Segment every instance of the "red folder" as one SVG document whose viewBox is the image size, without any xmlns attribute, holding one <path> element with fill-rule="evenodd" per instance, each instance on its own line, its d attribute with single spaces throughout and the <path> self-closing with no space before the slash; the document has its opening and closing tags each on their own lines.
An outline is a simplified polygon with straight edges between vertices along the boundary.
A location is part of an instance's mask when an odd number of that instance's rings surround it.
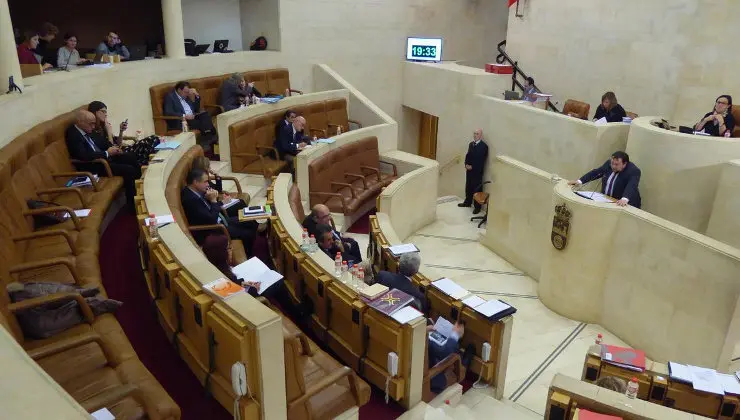
<svg viewBox="0 0 740 420">
<path fill-rule="evenodd" d="M 646 362 L 645 351 L 611 345 L 601 344 L 601 359 L 611 364 L 632 370 L 641 372 L 645 370 Z"/>
<path fill-rule="evenodd" d="M 623 418 L 621 417 L 603 414 L 593 412 L 583 409 L 578 409 L 578 420 L 622 420 Z"/>
</svg>

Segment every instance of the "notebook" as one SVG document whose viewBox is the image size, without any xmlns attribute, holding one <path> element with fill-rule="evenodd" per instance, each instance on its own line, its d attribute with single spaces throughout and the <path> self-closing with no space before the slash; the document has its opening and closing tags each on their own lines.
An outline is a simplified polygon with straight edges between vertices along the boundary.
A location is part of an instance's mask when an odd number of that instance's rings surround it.
<svg viewBox="0 0 740 420">
<path fill-rule="evenodd" d="M 180 145 L 182 143 L 175 141 L 168 141 L 164 142 L 160 142 L 156 147 L 155 145 L 155 150 L 172 150 L 177 149 Z"/>
<path fill-rule="evenodd" d="M 400 244 L 398 245 L 390 246 L 389 249 L 392 254 L 397 257 L 401 255 L 406 253 L 419 252 L 419 249 L 413 244 Z"/>
<path fill-rule="evenodd" d="M 245 281 L 261 283 L 257 294 L 260 295 L 275 283 L 283 279 L 283 276 L 279 273 L 270 269 L 257 257 L 253 257 L 231 269 L 236 276 L 237 277 Z"/>
<path fill-rule="evenodd" d="M 432 282 L 432 285 L 444 293 L 451 297 L 455 299 L 462 299 L 471 294 L 469 291 L 463 288 L 449 278 L 443 278 Z"/>
<path fill-rule="evenodd" d="M 413 302 L 414 298 L 406 293 L 396 289 L 392 289 L 376 299 L 367 303 L 375 309 L 389 316 L 392 316 L 396 312 Z"/>
<path fill-rule="evenodd" d="M 204 291 L 211 295 L 220 299 L 225 300 L 237 295 L 244 293 L 245 289 L 237 284 L 225 278 L 219 278 L 219 279 L 203 285 L 202 287 Z"/>
<path fill-rule="evenodd" d="M 601 359 L 611 364 L 635 371 L 641 372 L 645 370 L 646 362 L 645 351 L 611 345 L 601 344 Z"/>
</svg>

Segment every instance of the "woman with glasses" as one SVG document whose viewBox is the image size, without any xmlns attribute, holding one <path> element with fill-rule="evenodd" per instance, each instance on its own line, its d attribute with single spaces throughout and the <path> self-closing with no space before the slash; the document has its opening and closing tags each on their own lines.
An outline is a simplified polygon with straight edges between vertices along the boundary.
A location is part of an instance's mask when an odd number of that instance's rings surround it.
<svg viewBox="0 0 740 420">
<path fill-rule="evenodd" d="M 57 56 L 57 67 L 65 69 L 71 66 L 76 66 L 87 62 L 87 59 L 81 59 L 78 50 L 76 49 L 77 43 L 76 35 L 67 33 L 64 37 L 65 44 L 59 48 Z"/>
<path fill-rule="evenodd" d="M 735 126 L 735 122 L 732 113 L 732 97 L 729 95 L 721 95 L 716 100 L 713 111 L 706 114 L 695 126 L 696 131 L 702 131 L 712 136 L 730 136 Z"/>
</svg>

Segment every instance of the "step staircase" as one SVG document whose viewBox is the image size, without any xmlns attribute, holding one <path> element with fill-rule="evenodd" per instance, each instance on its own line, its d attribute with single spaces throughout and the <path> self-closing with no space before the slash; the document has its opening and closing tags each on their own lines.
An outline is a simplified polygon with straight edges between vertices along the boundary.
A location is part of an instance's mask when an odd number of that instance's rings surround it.
<svg viewBox="0 0 740 420">
<path fill-rule="evenodd" d="M 520 405 L 508 400 L 498 400 L 493 398 L 491 389 L 470 389 L 463 396 L 460 384 L 448 388 L 429 403 L 420 403 L 399 417 L 399 420 L 468 420 L 475 419 L 498 420 L 527 420 L 542 419 L 541 415 L 527 409 Z"/>
</svg>

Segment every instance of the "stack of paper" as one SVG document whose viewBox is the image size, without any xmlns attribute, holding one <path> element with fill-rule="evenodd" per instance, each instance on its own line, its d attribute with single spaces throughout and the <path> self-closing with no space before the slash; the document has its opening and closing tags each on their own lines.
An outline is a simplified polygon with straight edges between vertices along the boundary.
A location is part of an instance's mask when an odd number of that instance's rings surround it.
<svg viewBox="0 0 740 420">
<path fill-rule="evenodd" d="M 716 394 L 723 395 L 724 391 L 723 384 L 721 383 L 716 371 L 711 369 L 688 365 L 688 368 L 691 374 L 693 389 L 701 391 Z"/>
<path fill-rule="evenodd" d="M 596 124 L 594 125 L 601 126 L 607 125 L 608 122 L 606 118 L 604 117 L 603 117 L 599 119 L 593 122 Z"/>
<path fill-rule="evenodd" d="M 245 281 L 246 282 L 253 282 L 261 284 L 257 292 L 261 294 L 275 283 L 283 279 L 283 276 L 279 273 L 270 269 L 257 257 L 253 257 L 231 269 L 236 276 L 236 277 Z"/>
<path fill-rule="evenodd" d="M 669 362 L 669 377 L 675 380 L 687 383 L 692 383 L 692 378 L 688 366 L 674 362 Z"/>
<path fill-rule="evenodd" d="M 443 278 L 433 282 L 431 284 L 444 293 L 451 297 L 455 299 L 462 299 L 471 294 L 470 292 L 460 286 L 452 280 L 447 278 Z"/>
<path fill-rule="evenodd" d="M 418 318 L 423 316 L 423 314 L 417 310 L 412 306 L 406 306 L 392 314 L 391 317 L 392 318 L 401 324 L 409 323 L 414 320 Z"/>
<path fill-rule="evenodd" d="M 419 252 L 419 249 L 413 244 L 400 244 L 389 247 L 390 252 L 397 257 L 401 255 L 406 253 Z"/>
<path fill-rule="evenodd" d="M 158 227 L 161 227 L 167 224 L 169 224 L 175 222 L 174 218 L 172 214 L 166 214 L 168 215 L 155 216 L 156 222 Z M 145 226 L 149 226 L 150 222 L 148 217 L 145 220 Z"/>
<path fill-rule="evenodd" d="M 270 215 L 269 210 L 267 207 L 259 206 L 252 206 L 250 207 L 245 207 L 242 211 L 244 216 L 247 217 L 261 216 L 266 215 Z"/>
<path fill-rule="evenodd" d="M 487 302 L 474 308 L 478 312 L 488 318 L 496 319 L 504 317 L 512 314 L 516 312 L 516 309 L 504 302 L 498 299 L 494 299 Z"/>
<path fill-rule="evenodd" d="M 740 383 L 737 378 L 733 375 L 718 373 L 718 378 L 724 390 L 724 394 L 729 394 L 740 395 Z"/>
<path fill-rule="evenodd" d="M 227 200 L 225 199 L 222 204 L 222 209 L 227 209 L 240 202 L 240 200 L 236 198 L 231 197 Z"/>
<path fill-rule="evenodd" d="M 610 197 L 602 193 L 594 191 L 575 191 L 576 194 L 582 197 L 593 200 L 593 201 L 598 202 L 608 203 L 615 202 Z"/>
</svg>

